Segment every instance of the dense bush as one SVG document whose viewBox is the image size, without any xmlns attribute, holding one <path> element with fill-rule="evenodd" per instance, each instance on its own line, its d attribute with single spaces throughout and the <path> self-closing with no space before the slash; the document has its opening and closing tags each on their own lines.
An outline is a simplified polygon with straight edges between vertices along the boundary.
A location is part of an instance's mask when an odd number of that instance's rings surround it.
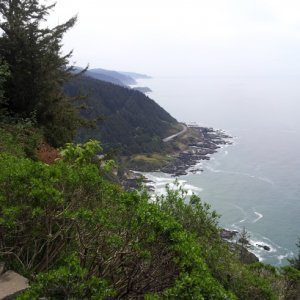
<svg viewBox="0 0 300 300">
<path fill-rule="evenodd" d="M 50 166 L 27 159 L 21 159 L 5 154 L 0 155 L 0 187 L 1 211 L 0 220 L 1 244 L 0 259 L 5 261 L 8 267 L 20 271 L 33 280 L 32 287 L 27 293 L 49 296 L 53 293 L 61 293 L 64 297 L 75 296 L 63 284 L 59 285 L 55 280 L 48 280 L 46 286 L 44 278 L 49 278 L 62 276 L 61 272 L 67 272 L 70 258 L 75 256 L 82 271 L 82 283 L 87 285 L 86 289 L 81 289 L 76 297 L 82 297 L 82 293 L 87 293 L 86 298 L 93 290 L 96 294 L 100 291 L 88 287 L 95 279 L 114 291 L 116 297 L 127 298 L 137 298 L 147 294 L 156 294 L 174 298 L 186 295 L 193 295 L 200 299 L 201 295 L 214 295 L 215 299 L 233 298 L 212 276 L 201 255 L 202 250 L 192 234 L 185 230 L 181 224 L 154 203 L 149 202 L 149 195 L 143 192 L 127 193 L 117 186 L 104 180 L 98 165 L 87 161 L 83 162 L 77 159 L 83 152 L 84 146 L 75 146 L 83 151 L 77 151 L 69 144 L 69 151 L 65 150 L 67 161 L 62 160 Z M 68 151 L 74 154 L 66 155 Z"/>
<path fill-rule="evenodd" d="M 97 160 L 93 154 L 100 149 L 98 143 L 92 141 L 84 145 L 68 145 L 62 152 L 62 159 L 50 166 L 42 163 L 9 155 L 4 153 L 0 154 L 0 247 L 0 260 L 6 262 L 7 267 L 19 271 L 31 280 L 30 287 L 19 299 L 37 299 L 42 296 L 52 299 L 185 299 L 277 299 L 279 281 L 296 291 L 298 287 L 297 274 L 287 272 L 282 275 L 276 275 L 274 270 L 264 265 L 243 266 L 237 257 L 219 237 L 218 216 L 210 207 L 194 195 L 188 201 L 186 192 L 180 188 L 173 190 L 168 187 L 166 196 L 159 196 L 153 201 L 145 190 L 128 193 L 120 187 L 104 179 L 104 174 L 112 164 Z"/>
</svg>

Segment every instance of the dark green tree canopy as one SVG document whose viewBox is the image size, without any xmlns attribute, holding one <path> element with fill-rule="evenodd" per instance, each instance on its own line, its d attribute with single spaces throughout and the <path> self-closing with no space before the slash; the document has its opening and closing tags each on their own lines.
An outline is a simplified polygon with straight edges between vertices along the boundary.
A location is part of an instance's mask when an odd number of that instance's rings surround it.
<svg viewBox="0 0 300 300">
<path fill-rule="evenodd" d="M 44 128 L 46 136 L 51 143 L 55 145 L 59 145 L 72 139 L 75 133 L 79 122 L 78 115 L 76 111 L 68 98 L 64 95 L 63 88 L 64 83 L 70 79 L 70 69 L 68 66 L 72 51 L 63 56 L 61 49 L 62 45 L 62 40 L 64 33 L 74 25 L 76 21 L 76 16 L 67 21 L 67 22 L 50 29 L 43 24 L 55 4 L 46 6 L 41 4 L 36 0 L 1 0 L 0 7 L 0 28 L 2 31 L 0 38 L 0 57 L 6 61 L 11 75 L 4 85 L 4 93 L 7 100 L 6 105 L 7 110 L 12 114 L 27 118 L 35 115 L 37 123 Z"/>
<path fill-rule="evenodd" d="M 0 105 L 4 105 L 5 98 L 4 97 L 4 93 L 3 86 L 9 75 L 8 68 L 8 66 L 4 63 L 1 60 L 0 62 Z M 1 113 L 1 109 L 0 111 Z"/>
</svg>

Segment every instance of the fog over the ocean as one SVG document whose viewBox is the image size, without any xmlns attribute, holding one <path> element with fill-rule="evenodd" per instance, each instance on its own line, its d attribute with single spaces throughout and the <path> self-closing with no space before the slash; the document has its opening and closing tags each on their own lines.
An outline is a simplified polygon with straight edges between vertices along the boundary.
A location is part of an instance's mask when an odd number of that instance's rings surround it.
<svg viewBox="0 0 300 300">
<path fill-rule="evenodd" d="M 64 38 L 65 50 L 74 49 L 73 61 L 77 65 L 84 66 L 89 63 L 91 67 L 99 67 L 117 70 L 130 70 L 154 75 L 166 76 L 170 75 L 207 76 L 300 76 L 300 2 L 296 0 L 213 0 L 209 1 L 199 0 L 180 1 L 176 0 L 126 0 L 112 0 L 108 1 L 100 0 L 79 0 L 65 1 L 59 0 L 48 25 L 52 26 L 61 23 L 74 15 L 78 14 L 78 23 Z"/>
</svg>

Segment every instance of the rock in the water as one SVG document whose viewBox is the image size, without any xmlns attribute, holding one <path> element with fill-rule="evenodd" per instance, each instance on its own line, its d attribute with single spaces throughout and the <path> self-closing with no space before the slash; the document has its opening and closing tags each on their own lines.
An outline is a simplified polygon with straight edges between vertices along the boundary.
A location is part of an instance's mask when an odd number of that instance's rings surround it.
<svg viewBox="0 0 300 300">
<path fill-rule="evenodd" d="M 223 229 L 220 234 L 221 238 L 224 239 L 231 239 L 237 235 L 238 231 L 234 231 Z"/>
<path fill-rule="evenodd" d="M 271 249 L 269 246 L 261 244 L 255 244 L 259 247 L 262 248 L 267 251 L 270 251 Z"/>
</svg>

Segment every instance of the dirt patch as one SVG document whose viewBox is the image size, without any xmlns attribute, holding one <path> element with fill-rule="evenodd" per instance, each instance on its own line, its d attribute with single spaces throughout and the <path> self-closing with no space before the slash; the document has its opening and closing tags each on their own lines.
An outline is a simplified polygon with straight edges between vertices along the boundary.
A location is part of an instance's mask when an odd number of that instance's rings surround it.
<svg viewBox="0 0 300 300">
<path fill-rule="evenodd" d="M 39 160 L 47 164 L 52 164 L 61 157 L 58 150 L 45 143 L 42 143 L 37 147 L 36 152 L 36 156 L 38 159 Z"/>
</svg>

